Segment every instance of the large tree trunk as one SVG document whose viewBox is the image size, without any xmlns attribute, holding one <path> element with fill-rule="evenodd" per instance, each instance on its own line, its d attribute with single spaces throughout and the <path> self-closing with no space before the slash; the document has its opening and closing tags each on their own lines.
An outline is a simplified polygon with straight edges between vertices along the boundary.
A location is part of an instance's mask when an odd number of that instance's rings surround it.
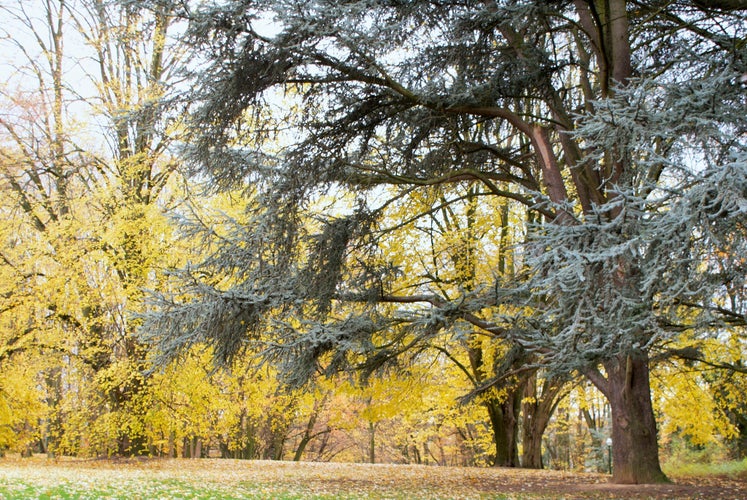
<svg viewBox="0 0 747 500">
<path fill-rule="evenodd" d="M 551 413 L 545 413 L 541 412 L 539 402 L 537 399 L 537 374 L 535 372 L 527 378 L 525 390 L 526 400 L 522 402 L 522 413 L 523 417 L 522 434 L 522 452 L 521 465 L 525 468 L 534 468 L 539 469 L 543 468 L 541 448 L 542 448 L 542 437 Z"/>
<path fill-rule="evenodd" d="M 541 429 L 531 423 L 527 422 L 525 413 L 525 425 L 522 437 L 522 443 L 523 447 L 522 451 L 521 466 L 524 468 L 543 469 L 542 452 L 542 437 L 546 422 Z"/>
<path fill-rule="evenodd" d="M 640 484 L 669 482 L 661 469 L 659 461 L 656 423 L 651 402 L 649 376 L 648 355 L 643 352 L 632 352 L 627 355 L 621 355 L 603 364 L 607 374 L 606 379 L 598 372 L 589 372 L 589 378 L 607 397 L 610 404 L 612 423 L 613 482 L 619 484 Z"/>
<path fill-rule="evenodd" d="M 542 455 L 542 439 L 547 425 L 559 402 L 567 392 L 562 391 L 566 384 L 555 378 L 549 377 L 544 380 L 541 391 L 537 388 L 538 374 L 534 373 L 527 378 L 523 392 L 522 413 L 523 417 L 522 436 L 522 452 L 521 467 L 526 468 L 534 468 L 539 469 L 543 468 Z"/>
<path fill-rule="evenodd" d="M 522 396 L 521 386 L 517 386 L 515 390 L 511 391 L 504 400 L 496 398 L 489 398 L 485 403 L 489 416 L 495 444 L 495 457 L 493 465 L 501 467 L 519 467 L 517 442 L 518 434 L 518 421 L 517 416 Z"/>
<path fill-rule="evenodd" d="M 509 382 L 499 388 L 507 393 L 504 397 L 487 396 L 483 402 L 488 413 L 495 446 L 495 453 L 493 465 L 504 467 L 518 467 L 519 463 L 517 442 L 518 438 L 518 414 L 520 410 L 524 386 L 523 381 Z M 485 369 L 482 349 L 478 346 L 467 346 L 473 380 L 478 386 L 485 378 Z M 518 360 L 522 359 L 523 352 L 519 347 L 514 347 L 507 352 L 496 373 L 508 371 Z"/>
<path fill-rule="evenodd" d="M 737 422 L 736 426 L 738 430 L 738 435 L 736 439 L 735 449 L 734 453 L 737 460 L 741 460 L 747 457 L 747 418 L 743 415 L 736 417 Z"/>
</svg>

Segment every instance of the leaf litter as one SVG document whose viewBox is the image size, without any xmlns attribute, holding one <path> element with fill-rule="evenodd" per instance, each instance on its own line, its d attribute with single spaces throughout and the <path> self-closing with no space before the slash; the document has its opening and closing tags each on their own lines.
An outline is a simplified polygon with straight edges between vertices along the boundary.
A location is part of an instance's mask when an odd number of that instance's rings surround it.
<svg viewBox="0 0 747 500">
<path fill-rule="evenodd" d="M 680 477 L 673 484 L 653 485 L 610 485 L 608 475 L 562 471 L 492 468 L 446 467 L 411 465 L 253 461 L 217 459 L 73 459 L 69 458 L 51 459 L 40 457 L 21 459 L 11 457 L 0 459 L 0 498 L 143 498 L 299 498 L 401 499 L 562 498 L 747 499 L 747 478 L 709 477 Z"/>
</svg>

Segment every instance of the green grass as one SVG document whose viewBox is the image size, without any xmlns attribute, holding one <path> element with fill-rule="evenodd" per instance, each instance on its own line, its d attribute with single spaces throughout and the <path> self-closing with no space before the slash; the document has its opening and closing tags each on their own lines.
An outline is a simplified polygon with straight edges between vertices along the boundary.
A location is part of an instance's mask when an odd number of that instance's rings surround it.
<svg viewBox="0 0 747 500">
<path fill-rule="evenodd" d="M 663 466 L 664 472 L 668 475 L 674 477 L 682 477 L 695 476 L 699 477 L 706 476 L 721 476 L 737 478 L 747 478 L 747 458 L 740 461 L 735 460 L 729 461 L 705 463 L 699 462 L 679 462 L 675 463 L 669 462 Z"/>
<path fill-rule="evenodd" d="M 275 498 L 285 500 L 308 498 L 341 498 L 337 496 L 314 496 L 273 488 L 263 485 L 246 484 L 223 487 L 214 484 L 199 486 L 186 481 L 168 480 L 141 480 L 137 481 L 126 481 L 118 485 L 111 484 L 95 487 L 88 485 L 79 485 L 72 482 L 53 486 L 16 480 L 11 484 L 0 484 L 0 499 L 27 499 L 31 498 L 44 500 L 101 499 L 151 499 L 155 498 L 172 499 L 186 498 L 193 499 L 227 500 L 232 499 L 258 499 Z"/>
</svg>

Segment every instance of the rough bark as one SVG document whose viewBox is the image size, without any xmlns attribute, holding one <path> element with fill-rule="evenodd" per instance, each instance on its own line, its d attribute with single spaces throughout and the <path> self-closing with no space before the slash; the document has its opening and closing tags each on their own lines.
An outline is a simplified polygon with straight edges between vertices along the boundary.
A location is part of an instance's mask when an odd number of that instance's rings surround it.
<svg viewBox="0 0 747 500">
<path fill-rule="evenodd" d="M 495 448 L 495 457 L 493 465 L 501 467 L 516 467 L 520 465 L 517 446 L 518 434 L 518 413 L 523 392 L 518 387 L 504 399 L 490 398 L 484 403 L 488 412 L 493 433 Z"/>
<path fill-rule="evenodd" d="M 526 468 L 532 468 L 539 469 L 543 468 L 542 453 L 542 439 L 546 428 L 559 402 L 566 393 L 563 389 L 565 384 L 553 378 L 546 379 L 543 383 L 541 393 L 537 387 L 537 376 L 534 374 L 527 379 L 523 393 L 524 399 L 522 406 L 523 423 L 522 428 L 522 448 L 521 467 Z"/>
<path fill-rule="evenodd" d="M 635 351 L 625 356 L 621 355 L 602 364 L 608 376 L 604 377 L 598 372 L 590 373 L 590 379 L 606 396 L 610 404 L 612 423 L 613 482 L 619 484 L 643 484 L 668 482 L 666 475 L 662 472 L 659 461 L 656 424 L 651 401 L 649 378 L 648 356 L 645 352 Z"/>
<path fill-rule="evenodd" d="M 525 425 L 522 437 L 522 442 L 523 446 L 522 453 L 521 464 L 523 468 L 542 469 L 544 465 L 542 459 L 542 438 L 547 422 L 540 425 L 535 425 L 538 419 L 531 415 L 525 413 L 524 418 Z"/>
<path fill-rule="evenodd" d="M 375 450 L 376 442 L 375 438 L 376 430 L 376 424 L 372 422 L 369 422 L 368 430 L 369 430 L 368 456 L 368 462 L 372 464 L 376 463 L 376 459 Z"/>
<path fill-rule="evenodd" d="M 488 413 L 495 449 L 493 465 L 504 467 L 516 467 L 520 465 L 517 446 L 518 436 L 518 414 L 520 410 L 523 391 L 523 383 L 517 382 L 510 386 L 501 387 L 508 393 L 502 398 L 487 396 L 483 403 Z M 470 363 L 472 381 L 477 387 L 485 378 L 485 369 L 482 349 L 477 346 L 467 346 Z M 518 351 L 510 350 L 503 362 L 503 371 L 513 365 Z"/>
</svg>

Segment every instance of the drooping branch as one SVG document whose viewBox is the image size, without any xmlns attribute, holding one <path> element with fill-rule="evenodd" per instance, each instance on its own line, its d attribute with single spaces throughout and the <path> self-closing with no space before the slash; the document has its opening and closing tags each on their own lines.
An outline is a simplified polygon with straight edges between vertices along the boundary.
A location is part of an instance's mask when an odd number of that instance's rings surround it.
<svg viewBox="0 0 747 500">
<path fill-rule="evenodd" d="M 454 308 L 449 308 L 449 303 L 436 295 L 428 294 L 405 296 L 387 295 L 385 294 L 380 297 L 380 301 L 384 303 L 400 303 L 404 304 L 411 303 L 428 303 L 438 308 L 448 308 L 450 312 Z M 485 320 L 470 312 L 457 309 L 452 313 L 456 316 L 481 329 L 496 337 L 503 338 L 508 338 L 508 330 L 494 323 Z"/>
</svg>

